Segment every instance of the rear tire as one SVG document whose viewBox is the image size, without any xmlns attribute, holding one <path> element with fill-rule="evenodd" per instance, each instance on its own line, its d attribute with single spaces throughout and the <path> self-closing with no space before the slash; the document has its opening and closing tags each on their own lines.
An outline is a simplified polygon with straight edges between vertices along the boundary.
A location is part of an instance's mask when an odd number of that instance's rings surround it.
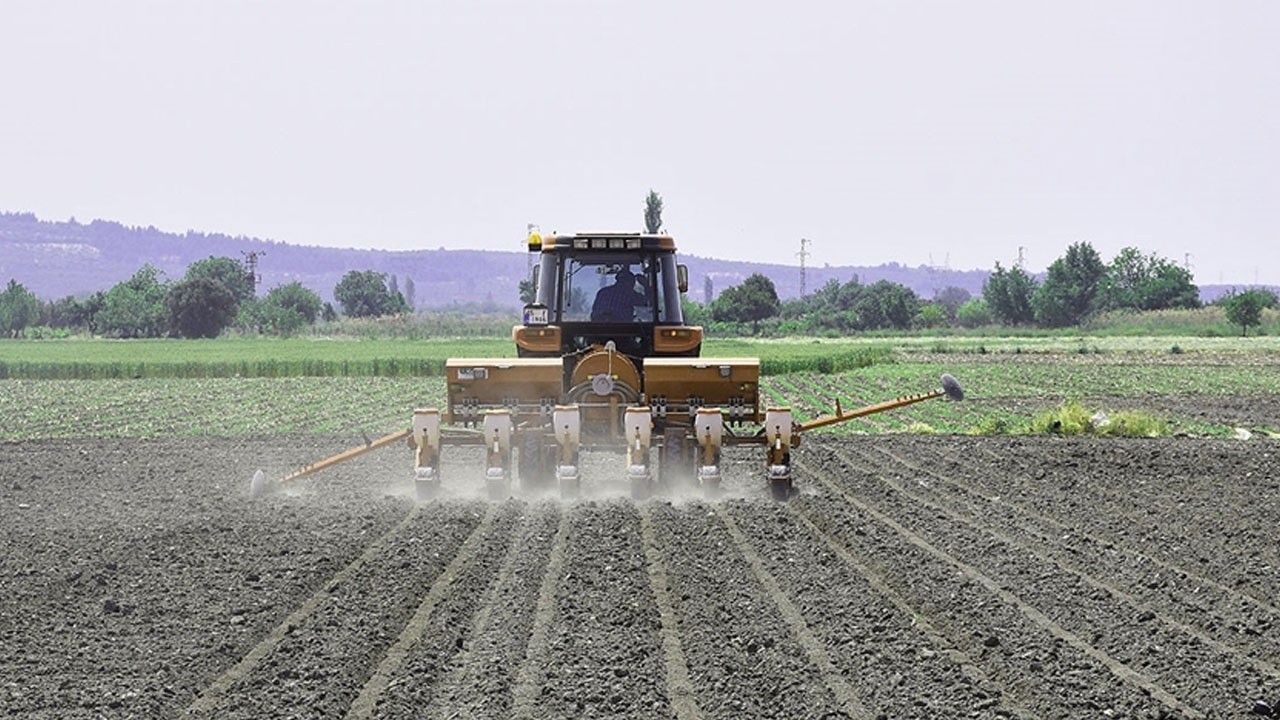
<svg viewBox="0 0 1280 720">
<path fill-rule="evenodd" d="M 686 428 L 680 427 L 670 427 L 663 431 L 663 445 L 659 454 L 658 476 L 661 483 L 668 491 L 675 491 L 695 484 L 694 467 L 694 454 Z"/>
<path fill-rule="evenodd" d="M 527 492 L 541 492 L 553 486 L 555 478 L 552 463 L 554 455 L 553 448 L 546 443 L 542 434 L 534 430 L 522 434 L 520 438 L 517 465 L 520 489 Z"/>
<path fill-rule="evenodd" d="M 439 480 L 429 480 L 415 479 L 415 493 L 418 500 L 424 502 L 429 502 L 435 500 L 440 495 L 440 484 Z"/>
<path fill-rule="evenodd" d="M 562 479 L 559 484 L 560 486 L 560 495 L 563 500 L 574 500 L 580 497 L 581 493 L 581 481 L 577 478 L 571 479 Z"/>
<path fill-rule="evenodd" d="M 652 485 L 652 477 L 634 477 L 630 479 L 630 490 L 632 501 L 643 501 L 650 498 L 653 490 Z"/>
<path fill-rule="evenodd" d="M 785 501 L 789 500 L 793 492 L 792 480 L 789 478 L 773 478 L 769 480 L 771 495 L 775 501 Z"/>
<path fill-rule="evenodd" d="M 487 490 L 488 496 L 491 501 L 499 502 L 507 499 L 510 495 L 510 490 L 509 483 L 503 480 L 495 480 L 487 480 Z"/>
</svg>

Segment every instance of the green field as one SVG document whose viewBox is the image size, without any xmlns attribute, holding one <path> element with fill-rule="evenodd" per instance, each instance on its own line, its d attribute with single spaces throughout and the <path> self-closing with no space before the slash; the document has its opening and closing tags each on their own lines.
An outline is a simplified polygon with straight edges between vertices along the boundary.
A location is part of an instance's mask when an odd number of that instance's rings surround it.
<svg viewBox="0 0 1280 720">
<path fill-rule="evenodd" d="M 414 407 L 443 405 L 444 388 L 439 369 L 450 356 L 512 356 L 508 339 L 418 340 L 227 339 L 211 341 L 5 341 L 0 344 L 0 419 L 0 440 L 79 437 L 236 436 L 282 433 L 380 434 L 405 427 Z M 942 372 L 954 374 L 965 387 L 969 401 L 960 404 L 932 401 L 835 427 L 831 432 L 926 432 L 1025 431 L 1032 414 L 1070 400 L 1125 404 L 1129 408 L 1178 406 L 1177 398 L 1268 398 L 1280 394 L 1280 348 L 1274 338 L 1176 338 L 1177 351 L 1169 338 L 1057 338 L 820 340 L 724 340 L 707 342 L 704 354 L 725 357 L 760 357 L 767 376 L 762 381 L 764 404 L 791 406 L 802 420 L 830 413 L 838 400 L 845 409 L 937 388 Z M 1191 414 L 1174 420 L 1177 431 L 1211 436 L 1231 433 L 1230 423 Z M 1280 419 L 1273 419 L 1253 429 L 1275 433 Z"/>
<path fill-rule="evenodd" d="M 209 340 L 114 340 L 81 338 L 34 340 L 6 340 L 0 343 L 0 379 L 267 378 L 304 377 L 441 377 L 446 359 L 453 357 L 514 357 L 514 347 L 509 338 L 401 339 L 269 338 L 232 338 Z M 1156 355 L 1174 353 L 1220 353 L 1259 355 L 1280 353 L 1280 336 L 1242 338 L 1057 336 L 984 338 L 922 337 L 823 339 L 709 339 L 704 345 L 703 356 L 760 358 L 765 376 L 807 371 L 828 373 L 868 367 L 921 354 L 1067 355 L 1072 354 Z"/>
</svg>

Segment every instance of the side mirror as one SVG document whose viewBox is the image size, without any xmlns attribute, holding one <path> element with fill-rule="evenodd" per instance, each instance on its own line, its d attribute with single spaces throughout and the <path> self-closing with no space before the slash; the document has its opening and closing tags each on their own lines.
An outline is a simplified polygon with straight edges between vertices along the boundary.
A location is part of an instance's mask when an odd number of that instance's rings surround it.
<svg viewBox="0 0 1280 720">
<path fill-rule="evenodd" d="M 681 294 L 688 292 L 688 273 L 687 266 L 680 264 L 677 267 L 677 271 L 678 289 Z"/>
</svg>

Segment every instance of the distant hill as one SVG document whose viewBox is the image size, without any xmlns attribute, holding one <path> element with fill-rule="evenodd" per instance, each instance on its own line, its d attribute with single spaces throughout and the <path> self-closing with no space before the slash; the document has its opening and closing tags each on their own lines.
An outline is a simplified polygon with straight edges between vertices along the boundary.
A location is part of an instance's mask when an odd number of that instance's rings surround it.
<svg viewBox="0 0 1280 720">
<path fill-rule="evenodd" d="M 415 305 L 421 308 L 438 308 L 458 304 L 488 305 L 515 310 L 519 305 L 517 285 L 528 274 L 529 258 L 525 253 L 473 250 L 443 250 L 391 251 L 294 245 L 248 237 L 189 231 L 183 234 L 163 232 L 153 227 L 129 227 L 113 221 L 44 221 L 29 213 L 0 213 L 0 285 L 14 278 L 44 300 L 86 295 L 124 281 L 149 262 L 171 279 L 181 278 L 190 263 L 215 255 L 241 259 L 247 253 L 259 254 L 260 292 L 297 280 L 331 302 L 333 289 L 346 271 L 370 269 L 396 276 L 402 289 L 410 277 L 416 287 Z M 831 279 L 844 283 L 855 277 L 866 284 L 887 280 L 904 285 L 929 300 L 940 290 L 954 286 L 979 296 L 989 270 L 959 270 L 892 263 L 877 266 L 828 266 L 806 268 L 806 292 L 813 292 Z M 682 251 L 681 256 L 690 273 L 690 298 L 706 301 L 706 279 L 710 277 L 712 297 L 757 272 L 770 277 L 783 300 L 801 295 L 801 279 L 799 267 L 708 258 Z M 1208 303 L 1231 291 L 1248 285 L 1199 285 L 1201 299 Z M 696 239 L 677 238 L 684 248 L 696 247 Z"/>
<path fill-rule="evenodd" d="M 461 303 L 487 303 L 514 309 L 519 306 L 517 283 L 529 273 L 526 253 L 470 250 L 387 251 L 292 245 L 257 238 L 193 232 L 178 234 L 102 220 L 87 223 L 41 220 L 31 213 L 0 213 L 0 282 L 16 279 L 42 299 L 49 300 L 107 289 L 135 273 L 144 263 L 154 265 L 170 279 L 181 278 L 190 263 L 215 255 L 240 259 L 247 253 L 259 253 L 260 292 L 297 280 L 331 302 L 334 285 L 350 270 L 374 270 L 395 275 L 402 289 L 407 278 L 413 278 L 417 307 L 435 308 Z M 812 292 L 831 279 L 844 283 L 856 276 L 863 283 L 887 280 L 905 285 L 927 300 L 943 288 L 954 286 L 979 295 L 988 271 L 912 267 L 892 263 L 878 266 L 809 267 L 806 272 L 806 290 Z M 712 296 L 758 272 L 770 277 L 783 299 L 800 296 L 799 267 L 706 258 L 681 252 L 690 273 L 690 298 L 705 301 L 706 278 L 711 278 Z M 686 248 L 697 244 L 695 239 L 677 238 Z"/>
</svg>

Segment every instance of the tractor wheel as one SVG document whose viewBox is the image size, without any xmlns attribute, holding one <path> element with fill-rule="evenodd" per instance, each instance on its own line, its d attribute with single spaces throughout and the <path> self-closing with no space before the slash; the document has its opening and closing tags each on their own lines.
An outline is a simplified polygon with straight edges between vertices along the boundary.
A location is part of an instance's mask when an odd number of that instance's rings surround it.
<svg viewBox="0 0 1280 720">
<path fill-rule="evenodd" d="M 785 501 L 791 498 L 793 488 L 791 480 L 788 476 L 788 478 L 774 478 L 769 481 L 772 498 L 777 501 Z"/>
<path fill-rule="evenodd" d="M 581 483 L 580 478 L 569 478 L 561 479 L 560 484 L 560 495 L 563 500 L 573 500 L 579 498 L 581 494 Z"/>
<path fill-rule="evenodd" d="M 659 481 L 669 491 L 674 491 L 694 484 L 694 448 L 685 428 L 674 427 L 665 429 L 663 435 L 663 445 L 659 454 Z"/>
<path fill-rule="evenodd" d="M 518 464 L 519 485 L 522 490 L 528 492 L 539 492 L 553 486 L 555 480 L 552 462 L 554 456 L 553 449 L 548 446 L 541 435 L 535 432 L 522 433 L 519 443 Z"/>
<path fill-rule="evenodd" d="M 632 500 L 637 501 L 643 501 L 649 499 L 652 495 L 653 487 L 653 479 L 649 476 L 635 476 L 630 478 L 630 491 Z"/>
<path fill-rule="evenodd" d="M 492 501 L 498 502 L 507 499 L 510 495 L 510 489 L 509 482 L 504 479 L 495 478 L 487 480 L 486 484 L 488 497 Z"/>
<path fill-rule="evenodd" d="M 721 496 L 720 478 L 702 481 L 702 491 L 704 500 L 711 501 L 718 500 Z"/>
<path fill-rule="evenodd" d="M 418 500 L 424 502 L 428 502 L 436 499 L 440 494 L 440 481 L 437 479 L 415 479 L 415 493 Z"/>
</svg>

